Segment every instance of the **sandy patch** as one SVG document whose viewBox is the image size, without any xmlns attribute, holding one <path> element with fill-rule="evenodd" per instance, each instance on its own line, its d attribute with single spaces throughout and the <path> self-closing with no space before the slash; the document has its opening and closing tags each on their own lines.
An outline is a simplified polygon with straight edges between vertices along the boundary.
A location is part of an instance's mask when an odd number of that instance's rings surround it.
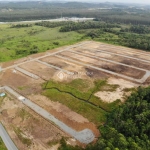
<svg viewBox="0 0 150 150">
<path fill-rule="evenodd" d="M 108 84 L 115 84 L 119 85 L 121 89 L 130 88 L 138 87 L 139 85 L 140 84 L 136 84 L 132 82 L 124 80 L 124 79 L 110 78 L 108 80 Z"/>
<path fill-rule="evenodd" d="M 125 96 L 129 95 L 131 93 L 129 92 L 125 92 L 124 89 L 129 88 L 139 87 L 138 86 L 138 84 L 133 83 L 129 81 L 127 81 L 123 79 L 109 78 L 108 80 L 108 84 L 117 85 L 118 85 L 120 86 L 116 89 L 117 90 L 112 92 L 108 91 L 102 91 L 95 93 L 95 96 L 99 97 L 102 101 L 110 103 L 116 101 L 117 99 L 121 99 L 119 100 L 124 101 Z"/>
<path fill-rule="evenodd" d="M 53 146 L 48 150 L 58 150 L 58 149 L 60 145 L 61 144 L 57 144 Z"/>
<path fill-rule="evenodd" d="M 117 89 L 115 92 L 111 92 L 103 91 L 95 93 L 95 96 L 99 97 L 102 101 L 110 103 L 116 101 L 118 99 L 120 99 L 122 102 L 123 98 L 124 92 L 120 90 L 122 89 L 118 88 Z"/>
</svg>

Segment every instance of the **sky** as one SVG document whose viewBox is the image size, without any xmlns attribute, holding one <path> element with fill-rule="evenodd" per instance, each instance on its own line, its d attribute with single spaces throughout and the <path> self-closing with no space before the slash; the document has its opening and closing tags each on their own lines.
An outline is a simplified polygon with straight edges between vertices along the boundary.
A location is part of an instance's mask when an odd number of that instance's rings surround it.
<svg viewBox="0 0 150 150">
<path fill-rule="evenodd" d="M 104 2 L 108 1 L 109 2 L 113 2 L 126 3 L 139 3 L 150 4 L 150 0 L 93 0 L 90 2 L 94 1 L 99 2 Z M 77 1 L 84 2 L 89 0 L 75 0 Z M 76 1 L 74 0 L 67 0 L 70 1 Z"/>
<path fill-rule="evenodd" d="M 137 3 L 150 4 L 150 0 L 63 0 L 66 1 L 71 1 L 69 2 L 74 1 L 85 2 L 89 1 L 87 2 L 107 2 L 105 1 L 109 2 L 113 2 L 126 3 Z M 1 1 L 33 1 L 31 0 L 0 0 Z M 48 1 L 54 1 L 54 0 L 45 0 Z M 59 1 L 64 1 L 62 0 L 58 0 Z M 58 1 L 56 0 L 55 0 L 55 2 Z M 33 0 L 35 1 L 37 1 L 35 0 Z M 39 0 L 37 0 L 38 2 Z M 39 1 L 43 1 L 41 0 Z"/>
</svg>

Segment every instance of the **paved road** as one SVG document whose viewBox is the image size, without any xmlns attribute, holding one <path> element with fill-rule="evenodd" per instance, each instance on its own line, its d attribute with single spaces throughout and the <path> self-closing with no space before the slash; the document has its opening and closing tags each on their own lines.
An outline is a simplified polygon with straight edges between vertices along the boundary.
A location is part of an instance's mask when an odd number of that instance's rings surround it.
<svg viewBox="0 0 150 150">
<path fill-rule="evenodd" d="M 94 69 L 99 70 L 103 72 L 105 72 L 113 75 L 118 76 L 122 78 L 126 79 L 140 83 L 144 83 L 149 76 L 150 76 L 150 72 L 148 71 L 147 70 L 145 75 L 144 75 L 142 79 L 137 79 L 130 77 L 117 73 L 104 69 L 97 67 L 87 64 L 74 60 L 70 58 L 58 55 L 55 56 L 62 59 L 72 62 L 73 62 L 77 64 L 79 64 L 83 66 L 89 67 Z"/>
<path fill-rule="evenodd" d="M 34 79 L 38 80 L 40 77 L 30 72 L 28 72 L 28 71 L 23 69 L 19 67 L 15 67 L 15 71 L 16 70 Z"/>
<path fill-rule="evenodd" d="M 2 139 L 5 144 L 5 146 L 6 146 L 8 150 L 18 150 L 18 149 L 13 142 L 10 137 L 1 123 L 0 124 L 0 135 Z"/>
<path fill-rule="evenodd" d="M 82 143 L 87 144 L 91 143 L 94 139 L 95 137 L 93 133 L 90 129 L 85 129 L 79 132 L 76 131 L 62 122 L 60 121 L 48 112 L 39 106 L 28 99 L 24 97 L 25 98 L 19 98 L 22 97 L 22 96 L 11 88 L 7 86 L 4 86 L 4 88 L 6 91 L 14 96 L 23 103 L 30 108 L 43 117 L 48 120 L 54 123 L 61 129 L 65 132 L 67 133 Z"/>
</svg>

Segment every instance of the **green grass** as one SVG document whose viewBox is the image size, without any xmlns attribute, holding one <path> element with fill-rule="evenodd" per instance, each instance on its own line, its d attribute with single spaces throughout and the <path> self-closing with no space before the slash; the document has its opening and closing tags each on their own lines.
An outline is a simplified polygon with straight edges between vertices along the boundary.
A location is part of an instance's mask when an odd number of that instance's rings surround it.
<svg viewBox="0 0 150 150">
<path fill-rule="evenodd" d="M 86 103 L 82 101 L 80 101 L 76 98 L 75 98 L 68 94 L 59 92 L 59 91 L 53 89 L 51 90 L 47 90 L 43 92 L 45 93 L 42 93 L 51 99 L 49 100 L 57 101 L 65 105 L 70 108 L 74 111 L 82 115 L 87 118 L 91 121 L 97 124 L 97 123 L 101 122 L 105 122 L 106 116 L 106 112 L 98 108 Z"/>
<path fill-rule="evenodd" d="M 94 87 L 94 85 L 93 81 L 80 79 L 76 79 L 74 80 L 70 81 L 72 82 L 67 83 L 67 86 L 71 87 L 75 89 L 78 89 L 79 91 L 86 92 L 90 89 Z"/>
<path fill-rule="evenodd" d="M 7 150 L 7 149 L 1 137 L 0 138 L 0 150 Z"/>
<path fill-rule="evenodd" d="M 43 52 L 47 50 L 57 48 L 55 47 L 60 47 L 64 45 L 69 45 L 82 40 L 83 35 L 75 32 L 71 32 L 63 33 L 59 32 L 59 28 L 49 28 L 38 26 L 33 25 L 32 27 L 24 28 L 10 28 L 10 25 L 0 25 L 0 62 L 4 61 L 8 61 L 14 59 L 20 58 L 28 55 L 31 54 L 33 50 L 36 50 L 36 52 Z"/>
<path fill-rule="evenodd" d="M 58 144 L 60 142 L 57 140 L 51 140 L 53 141 L 48 141 L 47 143 L 49 147 L 53 147 L 51 146 Z"/>
<path fill-rule="evenodd" d="M 94 82 L 87 80 L 77 79 L 70 82 L 71 83 L 66 83 L 51 81 L 49 81 L 45 89 L 45 86 L 46 82 L 43 86 L 44 89 L 43 94 L 49 98 L 53 101 L 57 101 L 67 106 L 73 110 L 74 111 L 82 115 L 98 125 L 105 121 L 107 113 L 117 107 L 120 101 L 119 100 L 112 103 L 108 103 L 104 102 L 99 98 L 93 95 L 98 91 L 102 91 L 107 87 L 106 89 L 112 91 L 113 89 L 114 91 L 117 86 L 115 85 L 110 85 L 104 80 L 99 80 Z M 90 102 L 91 104 L 88 103 Z"/>
<path fill-rule="evenodd" d="M 24 90 L 28 88 L 28 86 L 19 86 L 18 89 L 20 90 Z"/>
</svg>

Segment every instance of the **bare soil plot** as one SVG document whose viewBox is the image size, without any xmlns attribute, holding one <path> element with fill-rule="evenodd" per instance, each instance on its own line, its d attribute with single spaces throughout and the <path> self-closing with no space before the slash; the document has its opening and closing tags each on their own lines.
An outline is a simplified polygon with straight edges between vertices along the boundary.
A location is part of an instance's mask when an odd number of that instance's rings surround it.
<svg viewBox="0 0 150 150">
<path fill-rule="evenodd" d="M 135 53 L 137 52 L 135 51 L 130 50 L 132 51 L 128 51 L 124 48 L 125 49 L 120 49 L 120 48 L 116 46 L 117 47 L 113 48 L 110 46 L 105 46 L 107 47 L 103 46 L 99 46 L 101 47 L 97 48 L 97 50 L 104 50 L 110 52 L 112 52 L 118 54 L 122 54 L 127 56 L 134 57 L 141 59 L 148 60 L 150 61 L 150 55 L 148 52 L 146 56 L 145 53 L 141 53 L 143 52 L 139 53 Z"/>
<path fill-rule="evenodd" d="M 107 44 L 99 42 L 98 42 L 93 41 L 83 46 L 80 47 L 84 48 L 88 48 L 91 49 L 91 48 L 99 50 L 104 50 L 116 53 L 121 54 L 127 55 L 139 58 L 141 59 L 150 60 L 150 53 L 148 52 L 137 49 L 127 48 L 129 47 L 117 46 L 109 44 Z"/>
<path fill-rule="evenodd" d="M 84 66 L 73 63 L 62 59 L 58 58 L 54 56 L 49 56 L 51 57 L 47 57 L 42 59 L 41 60 L 48 63 L 49 64 L 59 67 L 63 69 L 74 73 L 74 75 L 67 75 L 67 74 L 65 75 L 67 79 L 66 81 L 68 81 L 68 82 L 74 79 L 79 78 L 85 79 L 91 77 L 89 78 L 93 78 L 95 77 L 101 79 L 99 78 L 103 79 L 101 78 L 106 77 L 106 74 L 103 74 L 103 73 L 99 71 L 93 70 L 90 71 L 90 68 L 89 70 L 84 67 Z M 58 72 L 57 72 L 54 77 L 56 77 L 53 79 L 57 80 L 57 73 L 60 73 Z"/>
<path fill-rule="evenodd" d="M 67 137 L 69 137 L 68 136 L 56 127 L 41 117 L 25 106 L 21 103 L 16 100 L 11 98 L 11 99 L 6 97 L 2 105 L 1 106 L 1 112 L 0 116 L 1 120 L 6 128 L 6 129 L 15 143 L 17 145 L 18 149 L 25 150 L 46 150 L 50 148 L 49 144 L 53 143 L 58 144 L 62 136 Z"/>
<path fill-rule="evenodd" d="M 34 62 L 27 63 L 23 65 L 19 66 L 24 69 L 25 69 L 30 72 L 35 74 L 43 79 L 48 80 L 50 80 L 53 76 L 57 70 L 52 68 L 48 67 L 47 66 L 40 63 L 34 61 Z"/>
<path fill-rule="evenodd" d="M 150 82 L 150 77 L 148 78 L 147 79 L 145 83 L 146 84 L 149 86 Z"/>
<path fill-rule="evenodd" d="M 93 48 L 98 48 L 100 45 L 100 43 L 95 43 L 97 42 L 89 41 L 91 42 L 86 44 L 82 47 Z"/>
<path fill-rule="evenodd" d="M 112 91 L 100 91 L 96 93 L 95 92 L 95 96 L 99 97 L 102 101 L 109 103 L 116 101 L 118 99 L 119 99 L 123 102 L 127 96 L 129 96 L 131 94 L 130 90 L 128 91 L 126 91 L 126 89 L 130 89 L 138 87 L 139 85 L 123 79 L 116 79 L 111 77 L 111 78 L 108 79 L 108 84 L 112 85 L 116 85 L 115 84 L 119 86 L 116 90 L 117 91 L 110 92 Z"/>
<path fill-rule="evenodd" d="M 142 77 L 145 73 L 145 71 L 143 71 L 136 69 L 128 67 L 121 65 L 114 64 L 106 62 L 107 61 L 96 60 L 96 59 L 85 56 L 82 56 L 78 54 L 76 54 L 69 52 L 64 52 L 60 54 L 60 55 L 71 58 L 75 60 L 76 60 L 90 64 L 92 64 L 93 65 L 104 69 L 109 70 L 113 72 L 119 73 L 125 75 L 136 78 L 137 79 L 141 79 Z"/>
<path fill-rule="evenodd" d="M 54 56 L 49 56 L 51 57 L 48 57 L 41 59 L 42 61 L 47 62 L 47 63 L 58 67 L 69 71 L 71 72 L 75 72 L 75 73 L 80 71 L 83 70 L 83 66 L 72 63 L 58 58 Z"/>
<path fill-rule="evenodd" d="M 98 52 L 98 51 L 96 52 L 95 50 L 91 51 L 86 50 L 82 49 L 76 50 L 78 49 L 75 49 L 76 51 L 81 53 L 84 54 L 88 54 L 92 56 L 95 56 L 99 58 L 105 58 L 103 59 L 113 60 L 113 61 L 125 64 L 133 66 L 144 69 L 149 70 L 150 70 L 150 64 L 142 62 L 143 61 L 133 60 L 135 59 L 126 58 L 119 56 L 117 56 L 115 55 L 102 52 Z"/>
<path fill-rule="evenodd" d="M 112 49 L 116 49 L 117 48 L 122 51 L 123 50 L 125 50 L 127 52 L 133 52 L 135 54 L 141 54 L 145 55 L 149 54 L 149 52 L 137 49 L 133 48 L 126 47 L 122 46 L 118 46 L 110 44 L 103 43 L 94 41 L 91 42 L 94 43 L 97 45 L 98 43 L 99 47 L 108 48 L 110 48 L 111 47 Z"/>
<path fill-rule="evenodd" d="M 21 86 L 25 86 L 32 83 L 36 83 L 39 84 L 43 82 L 41 79 L 37 80 L 32 79 L 29 77 L 17 71 L 18 72 L 12 72 L 15 70 L 11 69 L 9 70 L 8 70 L 4 72 L 3 71 L 0 75 L 0 85 L 2 86 L 6 85 L 14 87 L 18 88 L 16 87 Z"/>
<path fill-rule="evenodd" d="M 109 78 L 109 75 L 108 74 L 98 70 L 91 68 L 86 67 L 85 69 L 87 72 L 87 74 L 90 78 L 95 79 L 105 80 L 105 79 Z"/>
<path fill-rule="evenodd" d="M 73 111 L 64 105 L 58 102 L 54 102 L 50 100 L 46 97 L 39 94 L 37 95 L 30 95 L 29 97 L 32 101 L 40 106 L 49 112 L 57 118 L 69 126 L 77 131 L 80 131 L 86 128 L 91 129 L 96 136 L 100 135 L 99 134 L 99 132 L 94 124 L 88 121 L 89 120 L 85 118 L 79 114 Z"/>
</svg>

